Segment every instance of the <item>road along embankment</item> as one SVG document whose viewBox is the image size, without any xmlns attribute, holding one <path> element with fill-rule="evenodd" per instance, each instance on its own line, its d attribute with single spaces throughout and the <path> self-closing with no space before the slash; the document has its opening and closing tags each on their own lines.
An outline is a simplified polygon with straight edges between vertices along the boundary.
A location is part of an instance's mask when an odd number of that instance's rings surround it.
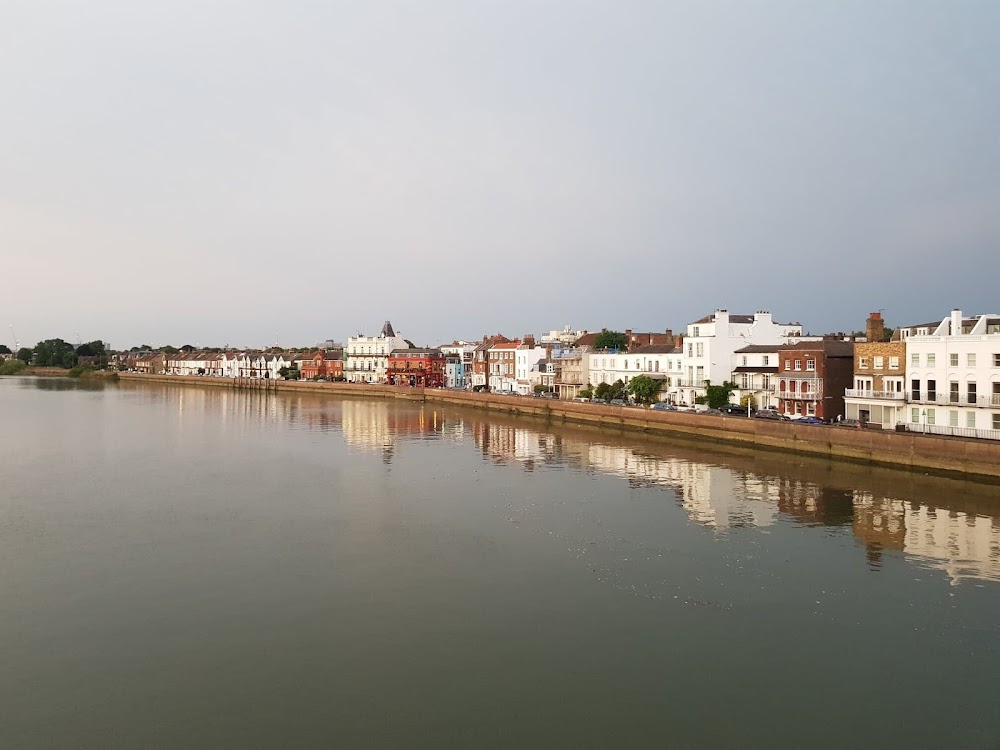
<svg viewBox="0 0 1000 750">
<path fill-rule="evenodd" d="M 531 416 L 550 421 L 563 421 L 665 437 L 679 436 L 747 447 L 790 452 L 868 463 L 1000 484 L 1000 442 L 901 432 L 808 425 L 724 416 L 713 416 L 682 412 L 663 412 L 640 408 L 466 392 L 443 389 L 426 389 L 363 384 L 291 381 L 270 381 L 266 387 L 272 391 L 299 393 L 320 393 L 340 397 L 395 399 L 448 404 L 515 415 Z M 233 379 L 120 373 L 120 380 L 234 388 L 239 387 Z M 260 388 L 259 382 L 248 387 Z"/>
</svg>

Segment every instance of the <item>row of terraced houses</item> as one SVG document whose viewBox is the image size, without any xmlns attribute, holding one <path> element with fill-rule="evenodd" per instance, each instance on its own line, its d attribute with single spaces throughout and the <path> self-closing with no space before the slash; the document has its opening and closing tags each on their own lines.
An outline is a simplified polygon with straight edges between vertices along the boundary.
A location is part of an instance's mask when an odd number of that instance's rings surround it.
<svg viewBox="0 0 1000 750">
<path fill-rule="evenodd" d="M 512 339 L 498 333 L 474 342 L 458 341 L 432 348 L 415 348 L 386 321 L 378 335 L 350 337 L 345 348 L 302 353 L 258 352 L 134 354 L 126 366 L 139 371 L 231 377 L 281 377 L 286 368 L 298 370 L 302 377 L 407 386 L 460 388 L 525 395 L 541 392 L 563 399 L 577 398 L 583 389 L 602 383 L 627 382 L 640 375 L 661 381 L 661 400 L 688 407 L 705 395 L 707 384 L 735 383 L 732 401 L 774 409 L 794 419 L 813 415 L 824 420 L 853 419 L 869 427 L 1000 439 L 1000 314 L 965 315 L 956 309 L 940 321 L 896 327 L 889 336 L 880 312 L 869 315 L 864 335 L 827 334 L 819 337 L 804 334 L 800 322 L 776 322 L 767 310 L 741 315 L 719 309 L 688 324 L 683 333 L 625 331 L 626 346 L 619 349 L 596 349 L 599 333 L 566 329 Z"/>
</svg>

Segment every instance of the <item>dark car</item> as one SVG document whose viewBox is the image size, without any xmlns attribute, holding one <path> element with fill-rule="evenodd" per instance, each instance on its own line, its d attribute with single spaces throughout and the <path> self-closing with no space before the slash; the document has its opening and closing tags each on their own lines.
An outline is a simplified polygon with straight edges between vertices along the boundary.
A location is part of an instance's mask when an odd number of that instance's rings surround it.
<svg viewBox="0 0 1000 750">
<path fill-rule="evenodd" d="M 651 405 L 650 408 L 654 410 L 669 411 L 677 411 L 676 407 L 671 404 L 664 402 L 658 402 Z"/>
<path fill-rule="evenodd" d="M 788 421 L 787 417 L 775 410 L 769 409 L 762 409 L 755 413 L 753 416 L 758 419 L 764 419 L 778 421 Z"/>
<path fill-rule="evenodd" d="M 858 420 L 854 419 L 844 419 L 834 422 L 833 424 L 840 427 L 861 428 L 863 427 L 863 423 Z"/>
<path fill-rule="evenodd" d="M 702 414 L 713 415 L 721 415 L 724 413 L 718 409 L 713 408 L 709 408 L 696 413 Z"/>
<path fill-rule="evenodd" d="M 747 416 L 747 408 L 736 404 L 727 404 L 719 408 L 722 414 L 733 416 Z"/>
<path fill-rule="evenodd" d="M 822 425 L 826 424 L 824 420 L 820 418 L 815 416 L 810 415 L 801 418 L 795 421 L 800 424 L 815 425 Z"/>
</svg>

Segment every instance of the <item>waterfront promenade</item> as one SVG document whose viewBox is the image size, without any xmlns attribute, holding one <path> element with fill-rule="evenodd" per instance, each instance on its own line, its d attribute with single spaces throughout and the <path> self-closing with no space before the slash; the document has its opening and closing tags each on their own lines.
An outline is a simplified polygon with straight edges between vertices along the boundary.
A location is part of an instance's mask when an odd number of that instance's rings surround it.
<svg viewBox="0 0 1000 750">
<path fill-rule="evenodd" d="M 868 463 L 966 479 L 1000 484 L 1000 442 L 910 433 L 810 425 L 680 412 L 663 412 L 647 409 L 449 390 L 331 382 L 293 381 L 270 381 L 268 391 L 323 393 L 339 397 L 384 398 L 444 403 L 505 413 L 641 433 L 656 437 L 681 436 L 748 448 L 784 451 Z M 120 373 L 120 378 L 127 382 L 152 382 L 212 387 L 237 387 L 232 379 L 203 377 Z"/>
</svg>

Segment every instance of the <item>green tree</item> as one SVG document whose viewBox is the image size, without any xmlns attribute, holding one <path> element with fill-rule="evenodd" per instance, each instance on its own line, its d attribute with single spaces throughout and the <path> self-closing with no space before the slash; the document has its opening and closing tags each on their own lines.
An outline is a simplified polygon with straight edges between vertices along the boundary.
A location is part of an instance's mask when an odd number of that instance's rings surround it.
<svg viewBox="0 0 1000 750">
<path fill-rule="evenodd" d="M 658 396 L 664 382 L 644 375 L 640 375 L 631 379 L 627 386 L 628 392 L 632 394 L 636 402 L 642 404 L 651 404 L 658 400 Z"/>
<path fill-rule="evenodd" d="M 620 379 L 611 384 L 609 399 L 615 399 L 626 400 L 628 395 L 625 383 Z"/>
<path fill-rule="evenodd" d="M 5 375 L 16 375 L 27 366 L 25 363 L 19 359 L 11 359 L 0 362 L 0 376 Z"/>
<path fill-rule="evenodd" d="M 0 355 L 12 354 L 12 352 L 10 348 L 3 344 L 0 344 Z"/>
<path fill-rule="evenodd" d="M 170 345 L 160 347 L 160 352 L 168 354 L 177 354 L 180 350 Z"/>
<path fill-rule="evenodd" d="M 608 400 L 610 399 L 611 385 L 605 382 L 602 382 L 597 385 L 593 392 L 593 397 L 599 399 Z"/>
<path fill-rule="evenodd" d="M 16 354 L 16 358 L 26 364 L 30 364 L 33 356 L 33 350 L 26 347 L 21 347 Z"/>
<path fill-rule="evenodd" d="M 717 409 L 727 404 L 731 395 L 736 388 L 736 384 L 725 380 L 722 385 L 713 385 L 706 379 L 705 384 L 706 392 L 704 397 L 701 397 L 700 402 L 706 404 L 711 408 Z"/>
<path fill-rule="evenodd" d="M 73 346 L 61 339 L 51 339 L 37 343 L 33 351 L 32 362 L 38 367 L 55 367 L 72 368 L 77 364 L 77 355 Z"/>
<path fill-rule="evenodd" d="M 588 383 L 588 386 L 581 389 L 578 393 L 578 397 L 590 399 L 594 397 L 594 392 L 592 387 Z"/>
<path fill-rule="evenodd" d="M 596 349 L 608 349 L 627 350 L 628 343 L 628 339 L 626 335 L 620 332 L 614 331 L 603 331 L 596 337 L 594 345 Z"/>
</svg>

